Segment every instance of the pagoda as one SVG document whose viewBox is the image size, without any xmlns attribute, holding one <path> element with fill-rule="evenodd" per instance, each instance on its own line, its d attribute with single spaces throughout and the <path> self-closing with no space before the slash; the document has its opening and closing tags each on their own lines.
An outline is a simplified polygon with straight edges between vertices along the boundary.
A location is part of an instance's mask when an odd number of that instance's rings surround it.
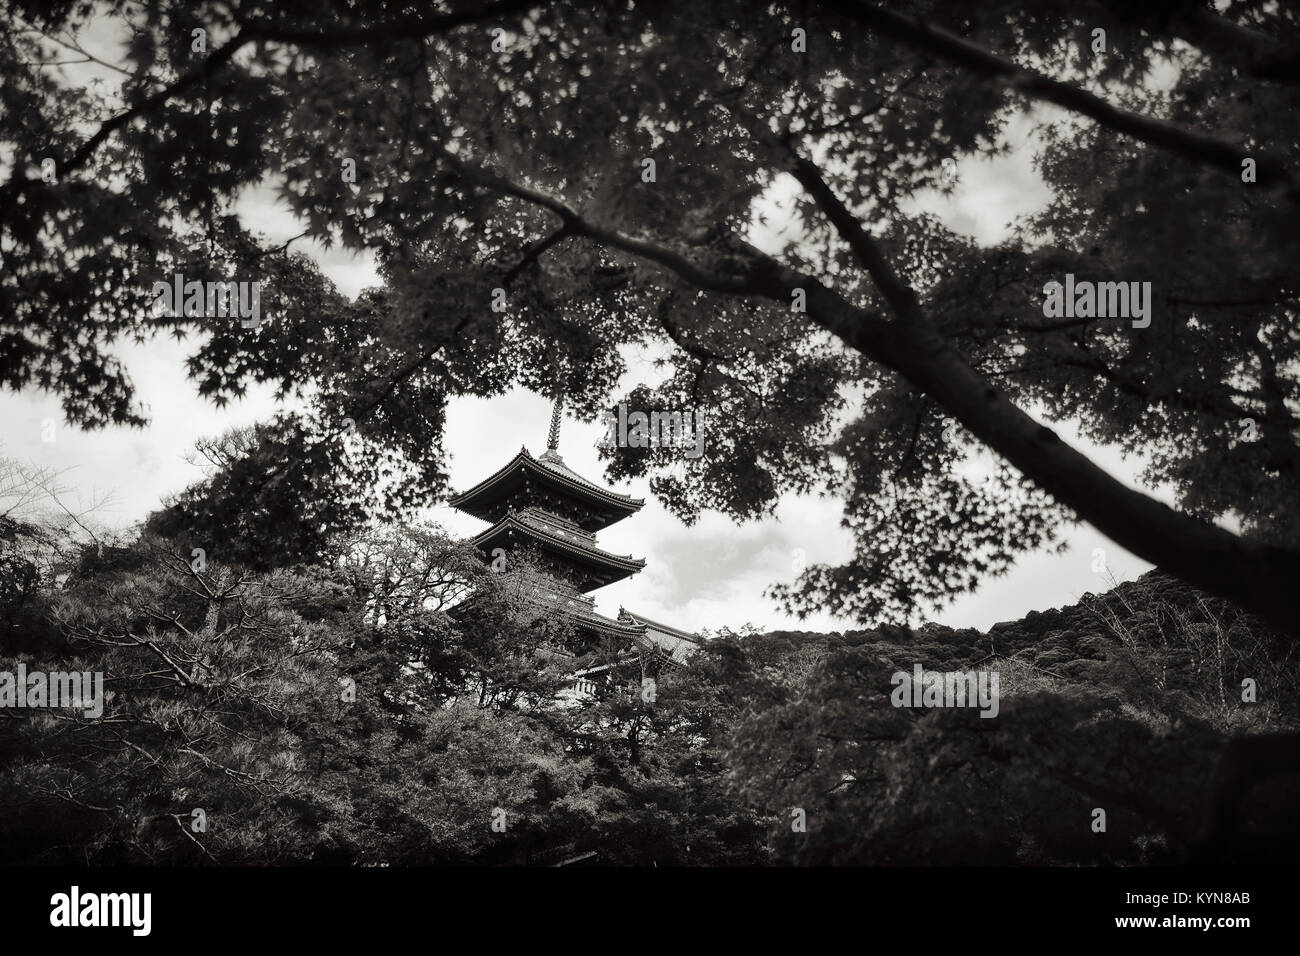
<svg viewBox="0 0 1300 956">
<path fill-rule="evenodd" d="M 558 611 L 571 621 L 582 635 L 613 640 L 618 651 L 613 662 L 573 673 L 572 688 L 581 693 L 595 693 L 601 683 L 613 683 L 622 663 L 640 662 L 643 674 L 682 665 L 700 644 L 698 636 L 621 609 L 616 620 L 599 614 L 589 592 L 636 574 L 645 566 L 644 560 L 609 552 L 597 546 L 596 533 L 642 509 L 644 500 L 605 489 L 571 471 L 558 453 L 562 399 L 555 399 L 545 453 L 535 458 L 525 446 L 501 469 L 448 501 L 451 506 L 489 523 L 489 527 L 471 540 L 487 557 L 522 549 L 534 551 L 550 580 L 533 587 L 532 601 L 545 610 Z"/>
</svg>

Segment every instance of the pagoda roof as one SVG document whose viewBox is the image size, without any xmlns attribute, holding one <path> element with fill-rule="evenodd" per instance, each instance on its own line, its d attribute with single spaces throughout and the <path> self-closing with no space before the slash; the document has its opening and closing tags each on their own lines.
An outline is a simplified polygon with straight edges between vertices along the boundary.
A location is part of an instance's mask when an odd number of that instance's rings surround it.
<svg viewBox="0 0 1300 956">
<path fill-rule="evenodd" d="M 591 536 L 548 521 L 533 509 L 509 514 L 473 539 L 474 546 L 488 551 L 502 540 L 516 533 L 536 543 L 543 551 L 569 559 L 590 572 L 591 583 L 587 589 L 603 586 L 631 575 L 643 569 L 646 561 L 626 555 L 620 556 L 596 547 Z"/>
<path fill-rule="evenodd" d="M 621 607 L 617 619 L 609 618 L 596 612 L 593 597 L 567 590 L 559 581 L 549 585 L 540 583 L 523 595 L 525 602 L 536 608 L 558 613 L 581 629 L 627 639 L 638 651 L 629 650 L 617 655 L 613 662 L 574 671 L 575 678 L 601 671 L 635 658 L 637 652 L 651 654 L 673 665 L 683 666 L 701 642 L 697 636 L 627 611 Z M 565 652 L 564 657 L 575 656 Z"/>
<path fill-rule="evenodd" d="M 534 606 L 558 612 L 579 626 L 609 634 L 634 639 L 643 637 L 645 630 L 643 626 L 606 617 L 596 612 L 594 606 L 594 598 L 580 593 L 568 593 L 563 586 L 551 587 L 540 585 L 525 595 L 525 599 Z"/>
<path fill-rule="evenodd" d="M 629 619 L 634 623 L 648 626 L 672 636 L 698 644 L 702 641 L 696 634 L 666 625 L 643 616 L 620 607 L 619 619 Z"/>
<path fill-rule="evenodd" d="M 627 624 L 643 629 L 644 639 L 653 645 L 656 650 L 676 663 L 682 663 L 700 647 L 701 641 L 696 635 L 652 620 L 643 616 L 620 608 L 618 619 Z"/>
<path fill-rule="evenodd" d="M 586 530 L 598 530 L 639 510 L 645 503 L 643 499 L 617 493 L 601 487 L 578 475 L 566 466 L 557 454 L 548 453 L 539 458 L 532 455 L 525 446 L 519 453 L 498 471 L 469 489 L 449 498 L 450 505 L 484 520 L 491 520 L 492 511 L 517 494 L 527 482 L 534 482 L 572 500 L 586 505 L 591 514 L 580 522 Z"/>
<path fill-rule="evenodd" d="M 579 626 L 596 630 L 613 635 L 626 637 L 635 639 L 644 635 L 644 628 L 638 627 L 600 615 L 592 609 L 566 605 L 561 607 L 561 613 L 575 622 Z"/>
</svg>

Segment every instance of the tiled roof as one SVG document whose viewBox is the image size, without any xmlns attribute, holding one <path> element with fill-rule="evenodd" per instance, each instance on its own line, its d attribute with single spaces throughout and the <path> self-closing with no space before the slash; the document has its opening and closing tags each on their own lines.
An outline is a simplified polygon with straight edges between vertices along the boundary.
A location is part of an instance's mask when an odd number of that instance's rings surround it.
<svg viewBox="0 0 1300 956">
<path fill-rule="evenodd" d="M 579 623 L 597 627 L 608 632 L 634 638 L 642 636 L 644 631 L 643 627 L 603 616 L 594 610 L 594 600 L 582 595 L 567 594 L 561 590 L 550 590 L 544 591 L 539 587 L 525 597 L 535 605 L 549 609 L 556 609 L 566 616 Z"/>
<path fill-rule="evenodd" d="M 578 556 L 587 558 L 598 564 L 608 565 L 632 573 L 646 566 L 644 559 L 636 559 L 629 555 L 617 555 L 594 546 L 593 541 L 554 527 L 547 529 L 542 521 L 535 517 L 526 517 L 523 512 L 509 514 L 473 539 L 474 545 L 480 547 L 508 527 L 516 528 L 538 539 Z"/>
<path fill-rule="evenodd" d="M 619 620 L 628 624 L 644 628 L 645 639 L 651 643 L 661 653 L 676 663 L 684 663 L 701 646 L 699 638 L 690 633 L 655 622 L 649 619 L 620 608 Z"/>
<path fill-rule="evenodd" d="M 495 483 L 509 474 L 511 470 L 522 463 L 544 473 L 548 473 L 577 486 L 583 491 L 595 493 L 597 497 L 632 510 L 638 509 L 644 505 L 644 500 L 608 490 L 578 475 L 566 466 L 550 461 L 544 461 L 532 456 L 526 447 L 522 447 L 519 453 L 499 470 L 466 491 L 453 495 L 448 502 L 454 507 L 460 507 L 461 503 L 486 491 Z"/>
<path fill-rule="evenodd" d="M 512 513 L 519 519 L 548 532 L 564 538 L 586 543 L 595 548 L 595 534 L 579 527 L 576 523 L 536 507 L 521 509 Z"/>
<path fill-rule="evenodd" d="M 589 489 L 597 491 L 604 495 L 617 498 L 623 501 L 640 505 L 644 505 L 644 499 L 637 498 L 611 491 L 593 483 L 574 472 L 561 462 L 535 459 L 540 465 Z M 527 448 L 523 450 L 527 455 Z"/>
<path fill-rule="evenodd" d="M 642 615 L 620 608 L 620 618 L 631 618 L 635 623 L 643 624 L 668 634 L 698 644 L 702 642 L 696 634 L 666 625 L 648 618 Z"/>
</svg>

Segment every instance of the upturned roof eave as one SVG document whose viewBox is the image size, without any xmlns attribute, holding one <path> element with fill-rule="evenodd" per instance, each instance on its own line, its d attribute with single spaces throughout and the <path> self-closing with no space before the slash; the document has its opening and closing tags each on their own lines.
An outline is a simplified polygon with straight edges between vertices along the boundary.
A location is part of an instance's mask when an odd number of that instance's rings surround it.
<svg viewBox="0 0 1300 956">
<path fill-rule="evenodd" d="M 645 500 L 601 488 L 576 475 L 566 474 L 541 462 L 532 456 L 525 446 L 505 465 L 487 478 L 463 492 L 451 496 L 447 501 L 451 506 L 467 511 L 475 506 L 475 501 L 488 497 L 492 490 L 509 476 L 513 469 L 521 464 L 540 477 L 550 479 L 575 492 L 575 497 L 588 502 L 603 504 L 630 514 L 634 513 L 644 506 Z"/>
<path fill-rule="evenodd" d="M 550 534 L 525 522 L 520 521 L 512 515 L 508 515 L 471 540 L 475 546 L 479 547 L 504 531 L 516 529 L 544 544 L 552 545 L 573 555 L 589 559 L 593 566 L 611 570 L 620 570 L 630 574 L 645 568 L 645 560 L 616 555 L 588 545 L 580 545 Z"/>
<path fill-rule="evenodd" d="M 700 645 L 703 641 L 695 634 L 662 623 L 648 618 L 620 607 L 620 617 L 625 615 L 639 625 L 655 629 L 672 636 Z"/>
<path fill-rule="evenodd" d="M 526 601 L 539 609 L 552 611 L 578 624 L 602 630 L 606 632 L 634 639 L 645 637 L 645 626 L 631 624 L 606 617 L 594 611 L 584 611 L 542 598 L 526 597 Z"/>
</svg>

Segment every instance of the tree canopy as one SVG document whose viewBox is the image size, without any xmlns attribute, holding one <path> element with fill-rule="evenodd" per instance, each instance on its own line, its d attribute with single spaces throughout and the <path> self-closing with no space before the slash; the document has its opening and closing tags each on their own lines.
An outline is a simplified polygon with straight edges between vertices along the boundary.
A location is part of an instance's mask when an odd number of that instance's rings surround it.
<svg viewBox="0 0 1300 956">
<path fill-rule="evenodd" d="M 5 4 L 13 29 L 0 42 L 3 172 L 0 188 L 0 372 L 6 385 L 56 390 L 70 419 L 87 426 L 144 420 L 113 344 L 172 334 L 195 342 L 188 368 L 201 394 L 223 402 L 257 381 L 308 399 L 311 423 L 295 432 L 303 451 L 346 431 L 366 446 L 351 468 L 381 469 L 389 508 L 405 510 L 446 492 L 441 440 L 448 398 L 560 387 L 586 417 L 611 406 L 629 346 L 661 351 L 670 374 L 648 397 L 667 406 L 710 409 L 707 454 L 685 464 L 662 449 L 609 449 L 609 478 L 649 474 L 653 491 L 686 521 L 707 507 L 741 519 L 767 513 L 783 493 L 825 491 L 842 499 L 857 549 L 844 566 L 814 566 L 780 595 L 788 606 L 883 619 L 946 601 L 1084 520 L 1134 553 L 1291 631 L 1300 632 L 1294 585 L 1300 565 L 1295 256 L 1300 189 L 1286 159 L 1296 148 L 1297 19 L 1286 4 L 1186 2 L 1133 11 L 1122 5 L 898 2 L 542 4 L 501 0 L 414 10 L 379 1 L 352 4 L 344 15 L 284 3 Z M 1009 120 L 1040 105 L 1037 166 L 1053 197 L 996 246 L 982 247 L 914 210 L 919 190 L 948 188 L 945 160 L 1006 152 Z M 268 183 L 311 238 L 376 255 L 384 284 L 349 302 L 292 243 L 270 243 L 234 212 L 238 197 Z M 178 273 L 195 280 L 259 281 L 267 322 L 157 315 L 151 286 Z M 1044 286 L 1065 277 L 1153 284 L 1149 327 L 1113 316 L 1045 317 Z M 61 83 L 58 69 L 93 16 L 128 29 L 118 90 Z M 1144 456 L 1147 480 L 1173 487 L 1175 509 L 1113 478 L 1041 422 L 1072 421 L 1088 439 Z M 762 239 L 767 201 L 788 191 L 795 224 L 782 241 Z M 971 485 L 959 464 L 982 445 L 1002 462 L 989 485 Z"/>
</svg>

